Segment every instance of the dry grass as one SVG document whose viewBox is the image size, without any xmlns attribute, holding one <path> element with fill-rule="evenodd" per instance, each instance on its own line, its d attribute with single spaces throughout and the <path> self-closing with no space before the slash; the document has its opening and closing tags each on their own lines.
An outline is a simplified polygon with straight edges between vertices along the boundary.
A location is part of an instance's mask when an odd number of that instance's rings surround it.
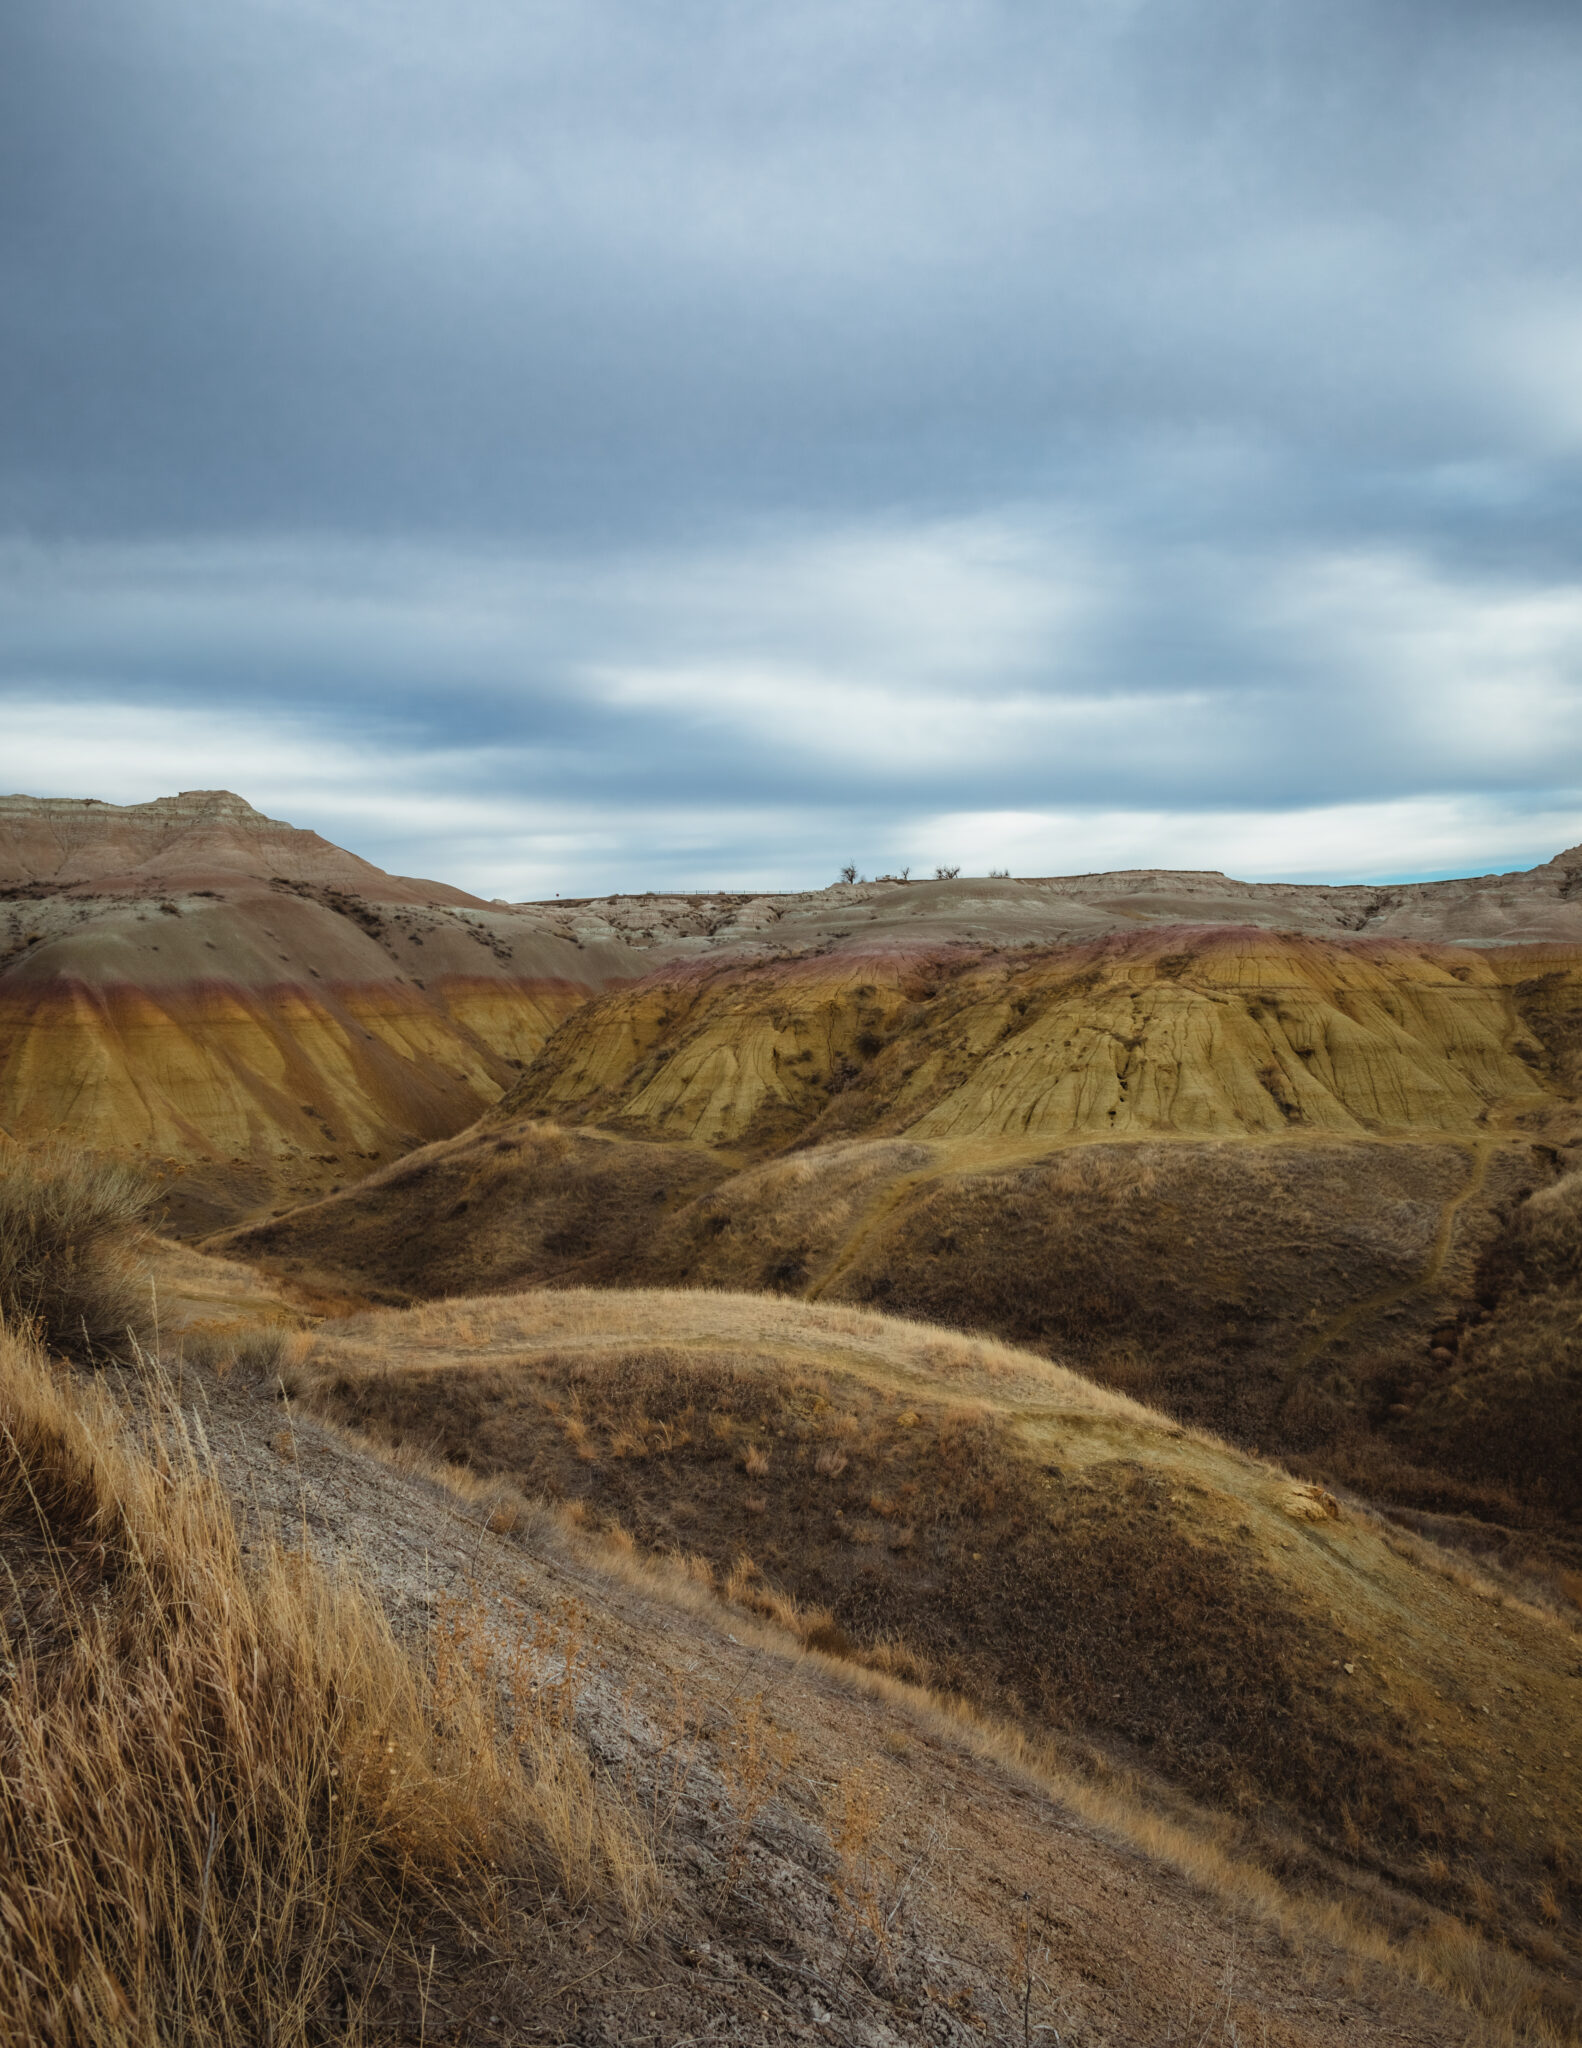
<svg viewBox="0 0 1582 2048">
<path fill-rule="evenodd" d="M 181 1346 L 182 1361 L 213 1371 L 221 1378 L 236 1370 L 255 1380 L 274 1381 L 292 1349 L 292 1332 L 281 1323 L 241 1325 L 225 1330 L 201 1330 L 183 1335 Z"/>
<path fill-rule="evenodd" d="M 236 1254 L 296 1273 L 310 1269 L 353 1284 L 370 1299 L 388 1302 L 544 1283 L 610 1281 L 641 1272 L 672 1211 L 724 1178 L 727 1169 L 706 1154 L 685 1146 L 619 1144 L 591 1135 L 528 1122 L 504 1132 L 481 1127 L 411 1154 L 337 1197 L 237 1231 L 221 1241 Z"/>
<path fill-rule="evenodd" d="M 0 1154 L 0 1320 L 33 1331 L 45 1345 L 87 1362 L 123 1357 L 150 1333 L 151 1297 L 136 1267 L 136 1230 L 152 1199 L 149 1185 L 129 1167 L 88 1156 L 62 1144 L 29 1151 L 7 1146 Z"/>
<path fill-rule="evenodd" d="M 1360 1904 L 1292 1884 L 1254 1854 L 1233 1822 L 1203 1809 L 1162 1809 L 1132 1774 L 1075 1769 L 1069 1749 L 928 1683 L 927 1674 L 893 1655 L 860 1651 L 820 1613 L 769 1586 L 747 1558 L 718 1576 L 698 1553 L 640 1554 L 621 1527 L 590 1528 L 580 1500 L 554 1511 L 516 1496 L 524 1515 L 558 1527 L 611 1575 L 702 1619 L 730 1607 L 732 1628 L 751 1651 L 810 1658 L 829 1679 L 885 1702 L 903 1717 L 880 1737 L 885 1755 L 906 1757 L 919 1735 L 942 1738 L 1034 1785 L 1110 1838 L 1276 1931 L 1294 1956 L 1328 1948 L 1445 1993 L 1475 2017 L 1477 2048 L 1572 2048 L 1582 2035 L 1571 2003 L 1534 1964 L 1449 1913 L 1429 1911 L 1405 1929 Z M 845 1959 L 883 1965 L 885 1933 L 894 1923 L 917 1867 L 894 1859 L 875 1782 L 860 1772 L 833 1784 L 822 1821 L 837 1863 L 829 1881 Z M 373 1438 L 358 1438 L 388 1461 L 448 1488 L 476 1511 L 513 1496 L 510 1485 Z M 669 1807 L 654 1793 L 654 1833 L 665 1835 L 676 1786 L 696 1762 L 691 1709 L 677 1697 L 661 1759 L 673 1762 Z M 1195 2006 L 1187 2042 L 1242 2039 L 1230 2022 L 1219 2032 Z M 727 1715 L 727 1753 L 741 1741 L 740 1717 Z M 1014 1926 L 1012 1987 L 1025 1986 Z"/>
<path fill-rule="evenodd" d="M 1422 1542 L 1358 1516 L 1284 1474 L 1027 1353 L 845 1308 L 741 1296 L 559 1292 L 362 1316 L 311 1341 L 289 1377 L 312 1406 L 385 1444 L 468 1469 L 467 1486 L 513 1485 L 651 1557 L 677 1556 L 691 1577 L 801 1642 L 934 1692 L 1029 1742 L 1054 1742 L 1063 1765 L 1101 1787 L 1121 1771 L 1167 1816 L 1185 1793 L 1223 1815 L 1228 1853 L 1335 1894 L 1360 1893 L 1400 1940 L 1448 1911 L 1522 1947 L 1544 1970 L 1576 1948 L 1582 1888 L 1548 1853 L 1578 1811 L 1576 1637 L 1553 1617 L 1517 1605 Z"/>
<path fill-rule="evenodd" d="M 793 1762 L 793 1744 L 789 1735 L 775 1726 L 759 1692 L 735 1714 L 718 1765 L 734 1817 L 725 1860 L 724 1884 L 727 1889 L 740 1875 L 747 1856 L 753 1827 L 762 1811 L 777 1794 Z"/>
<path fill-rule="evenodd" d="M 461 1343 L 488 1354 L 553 1343 L 585 1343 L 593 1348 L 630 1341 L 634 1329 L 651 1330 L 665 1341 L 762 1348 L 766 1360 L 798 1355 L 821 1362 L 831 1351 L 900 1387 L 911 1374 L 930 1382 L 958 1380 L 1013 1396 L 1057 1400 L 1075 1411 L 1158 1426 L 1156 1411 L 1067 1367 L 995 1339 L 965 1334 L 837 1302 L 809 1302 L 737 1292 L 709 1290 L 569 1288 L 515 1296 L 433 1301 L 403 1313 L 375 1312 L 347 1319 L 334 1327 L 336 1342 L 366 1346 L 368 1358 L 389 1354 L 412 1337 L 440 1351 Z"/>
<path fill-rule="evenodd" d="M 400 1647 L 370 1598 L 266 1539 L 245 1543 L 175 1408 L 154 1385 L 140 1420 L 57 1371 L 23 1340 L 0 1333 L 0 1519 L 7 1569 L 0 1702 L 0 2002 L 11 2038 L 72 2048 L 351 2041 L 411 2017 L 438 1952 L 460 1973 L 503 1952 L 531 1960 L 533 1919 L 551 1892 L 636 1910 L 653 1895 L 653 1865 L 641 1836 L 554 1716 L 504 1709 L 484 1663 Z"/>
</svg>

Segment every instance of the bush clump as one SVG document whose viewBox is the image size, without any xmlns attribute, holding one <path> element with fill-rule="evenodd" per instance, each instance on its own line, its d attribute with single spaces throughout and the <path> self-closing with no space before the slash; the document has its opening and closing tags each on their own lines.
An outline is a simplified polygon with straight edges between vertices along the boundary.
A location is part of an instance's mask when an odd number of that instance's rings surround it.
<svg viewBox="0 0 1582 2048">
<path fill-rule="evenodd" d="M 133 1169 L 58 1144 L 31 1152 L 12 1150 L 0 1154 L 0 1320 L 31 1333 L 49 1348 L 92 1364 L 121 1358 L 150 1334 L 150 1303 L 135 1267 L 136 1242 L 152 1197 L 152 1187 Z"/>
</svg>

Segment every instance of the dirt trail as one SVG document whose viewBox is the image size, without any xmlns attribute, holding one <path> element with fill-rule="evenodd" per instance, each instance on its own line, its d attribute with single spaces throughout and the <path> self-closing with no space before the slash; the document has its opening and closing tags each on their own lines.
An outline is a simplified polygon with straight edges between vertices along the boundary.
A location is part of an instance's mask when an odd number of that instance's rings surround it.
<svg viewBox="0 0 1582 2048">
<path fill-rule="evenodd" d="M 1478 1140 L 1467 1145 L 1468 1171 L 1465 1181 L 1443 1206 L 1424 1266 L 1415 1277 L 1379 1290 L 1352 1303 L 1305 1342 L 1296 1353 L 1287 1374 L 1291 1386 L 1317 1358 L 1367 1318 L 1377 1316 L 1428 1293 L 1438 1283 L 1451 1252 L 1456 1222 L 1465 1205 L 1483 1189 L 1495 1143 L 1491 1140 Z"/>
<path fill-rule="evenodd" d="M 803 1290 L 804 1298 L 813 1303 L 822 1299 L 833 1286 L 858 1263 L 864 1249 L 876 1233 L 917 1190 L 951 1171 L 954 1162 L 935 1162 L 884 1187 L 857 1224 L 848 1232 L 837 1253 L 821 1277 Z"/>
<path fill-rule="evenodd" d="M 299 1534 L 327 1563 L 355 1559 L 404 1633 L 430 1631 L 444 1601 L 473 1600 L 503 1638 L 568 1600 L 585 1611 L 600 1654 L 579 1706 L 579 1727 L 602 1768 L 648 1800 L 678 1752 L 678 1701 L 686 1713 L 684 1784 L 662 1846 L 674 1902 L 658 1927 L 588 1959 L 584 1978 L 529 2027 L 491 2034 L 485 2018 L 473 2038 L 633 2044 L 836 2042 L 843 2044 L 1021 2042 L 1019 1934 L 1024 1912 L 1039 1961 L 1030 2022 L 1067 2048 L 1140 2048 L 1255 2041 L 1273 2048 L 1335 2048 L 1364 2041 L 1441 2048 L 1477 2038 L 1466 2017 L 1424 1990 L 1318 1943 L 1295 1955 L 1280 1935 L 1104 1835 L 1027 1779 L 986 1761 L 928 1716 L 863 1691 L 854 1675 L 764 1637 L 700 1597 L 695 1612 L 604 1572 L 551 1524 L 499 1535 L 446 1490 L 399 1473 L 236 1374 L 201 1387 L 205 1425 L 225 1481 L 251 1517 Z M 731 1743 L 753 1701 L 791 1743 L 792 1765 L 777 1795 L 743 1829 L 730 1790 Z M 851 1815 L 865 1805 L 882 1818 L 862 1853 L 851 1853 Z M 837 1891 L 872 1908 L 885 1934 L 881 1947 Z"/>
</svg>

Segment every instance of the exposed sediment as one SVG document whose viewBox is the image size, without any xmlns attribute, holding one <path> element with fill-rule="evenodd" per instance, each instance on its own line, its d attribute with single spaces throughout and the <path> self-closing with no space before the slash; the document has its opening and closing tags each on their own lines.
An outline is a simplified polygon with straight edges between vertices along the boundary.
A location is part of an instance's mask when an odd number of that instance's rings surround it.
<svg viewBox="0 0 1582 2048">
<path fill-rule="evenodd" d="M 220 791 L 127 808 L 18 798 L 0 800 L 0 1130 L 23 1144 L 65 1132 L 94 1148 L 140 1159 L 168 1175 L 175 1219 L 196 1225 L 356 1179 L 372 1165 L 463 1127 L 501 1094 L 573 1008 L 638 962 L 618 941 L 583 943 L 538 919 L 439 885 L 393 877 Z"/>
</svg>

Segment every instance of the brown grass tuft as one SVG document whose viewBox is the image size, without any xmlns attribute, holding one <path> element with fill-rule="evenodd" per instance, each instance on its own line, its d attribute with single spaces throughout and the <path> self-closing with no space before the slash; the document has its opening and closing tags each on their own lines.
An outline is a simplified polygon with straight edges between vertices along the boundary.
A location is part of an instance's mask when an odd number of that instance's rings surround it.
<svg viewBox="0 0 1582 2048">
<path fill-rule="evenodd" d="M 152 1197 L 148 1184 L 129 1167 L 96 1159 L 60 1144 L 29 1153 L 9 1147 L 0 1153 L 0 1320 L 34 1332 L 48 1347 L 88 1363 L 124 1357 L 151 1331 L 151 1298 L 135 1267 L 135 1235 Z"/>
<path fill-rule="evenodd" d="M 154 1384 L 147 1416 L 138 1424 L 105 1391 L 52 1372 L 30 1345 L 0 1331 L 0 1526 L 9 1573 L 0 1596 L 0 1994 L 9 2038 L 73 2048 L 348 2041 L 401 2013 L 416 1982 L 417 1950 L 475 1948 L 479 1928 L 510 1942 L 550 1889 L 635 1906 L 652 1895 L 652 1862 L 562 1724 L 545 1715 L 501 1719 L 494 1686 L 477 1666 L 447 1670 L 401 1648 L 368 1596 L 270 1541 L 243 1541 L 173 1402 Z"/>
</svg>

